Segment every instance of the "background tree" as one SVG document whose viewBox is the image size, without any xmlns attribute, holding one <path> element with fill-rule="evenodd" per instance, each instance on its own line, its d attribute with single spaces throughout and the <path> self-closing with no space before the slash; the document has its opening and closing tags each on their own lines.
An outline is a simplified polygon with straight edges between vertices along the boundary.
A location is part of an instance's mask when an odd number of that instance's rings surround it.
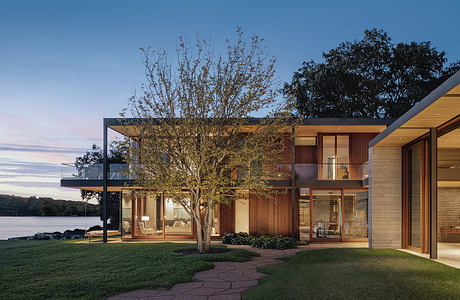
<svg viewBox="0 0 460 300">
<path fill-rule="evenodd" d="M 120 222 L 120 192 L 108 192 L 107 197 L 107 216 L 109 227 L 118 229 Z M 76 157 L 75 164 L 77 170 L 81 171 L 85 166 L 99 164 L 103 164 L 103 152 L 101 148 L 94 144 L 93 143 L 91 150 L 86 152 L 83 156 Z M 108 162 L 109 164 L 114 163 L 125 163 L 123 149 L 119 147 L 118 143 L 113 142 L 109 145 Z M 102 200 L 102 192 L 86 190 L 81 190 L 81 196 L 83 200 L 87 201 L 94 198 L 97 199 L 99 205 L 101 208 Z"/>
<path fill-rule="evenodd" d="M 277 106 L 277 90 L 272 88 L 275 71 L 275 59 L 268 57 L 266 48 L 261 45 L 262 39 L 253 35 L 249 41 L 243 40 L 242 32 L 238 29 L 236 42 L 226 41 L 226 50 L 223 55 L 215 55 L 211 49 L 208 41 L 197 38 L 192 47 L 188 46 L 183 39 L 179 39 L 176 54 L 177 60 L 174 68 L 166 51 L 143 50 L 145 57 L 146 83 L 141 88 L 141 94 L 131 99 L 130 108 L 133 117 L 142 118 L 136 124 L 141 142 L 137 144 L 129 138 L 125 141 L 132 155 L 126 157 L 132 165 L 132 170 L 140 185 L 146 189 L 167 194 L 192 217 L 196 226 L 198 252 L 206 252 L 210 250 L 213 210 L 219 203 L 227 203 L 235 200 L 239 191 L 263 194 L 268 194 L 267 171 L 261 163 L 275 162 L 278 154 L 283 148 L 282 130 L 286 129 L 284 106 Z M 252 120 L 250 116 L 261 110 L 270 111 L 269 118 L 258 119 L 261 125 L 248 135 L 247 126 Z"/>
<path fill-rule="evenodd" d="M 298 114 L 304 117 L 385 118 L 396 118 L 400 116 L 450 76 L 460 69 L 460 62 L 448 66 L 445 52 L 439 52 L 428 42 L 417 42 L 393 44 L 389 35 L 381 30 L 373 29 L 364 31 L 364 38 L 358 41 L 341 43 L 338 47 L 322 55 L 324 59 L 324 63 L 317 63 L 313 61 L 304 62 L 303 67 L 294 73 L 291 84 L 285 83 L 283 91 L 284 95 L 295 100 Z"/>
</svg>

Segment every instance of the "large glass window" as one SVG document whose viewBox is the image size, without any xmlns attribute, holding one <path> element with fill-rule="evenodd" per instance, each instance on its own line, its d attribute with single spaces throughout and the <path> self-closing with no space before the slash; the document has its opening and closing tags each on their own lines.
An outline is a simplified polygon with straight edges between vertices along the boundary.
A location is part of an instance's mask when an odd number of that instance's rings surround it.
<svg viewBox="0 0 460 300">
<path fill-rule="evenodd" d="M 165 230 L 166 234 L 175 235 L 192 235 L 192 218 L 182 206 L 180 203 L 178 203 L 169 197 L 165 197 Z M 190 200 L 184 199 L 185 202 Z"/>
<path fill-rule="evenodd" d="M 310 238 L 310 190 L 307 188 L 301 188 L 300 190 L 299 205 L 299 236 L 300 240 L 309 240 Z"/>
<path fill-rule="evenodd" d="M 334 136 L 324 135 L 322 138 L 322 179 L 333 180 L 345 180 L 350 178 L 349 161 L 349 135 L 342 135 Z"/>
<path fill-rule="evenodd" d="M 343 195 L 344 199 L 343 204 L 343 238 L 355 239 L 368 238 L 367 221 L 368 190 L 346 190 L 345 188 Z"/>
<path fill-rule="evenodd" d="M 410 150 L 409 154 L 410 166 L 410 188 L 409 203 L 410 211 L 409 218 L 410 232 L 409 245 L 420 249 L 421 235 L 421 212 L 422 190 L 422 180 L 421 176 L 423 159 L 423 144 L 419 144 Z"/>
<path fill-rule="evenodd" d="M 122 194 L 122 222 L 121 227 L 122 237 L 129 238 L 133 237 L 132 236 L 132 203 L 131 194 L 132 192 L 127 191 L 123 191 Z"/>
<path fill-rule="evenodd" d="M 163 210 L 162 199 L 161 195 L 156 194 L 152 193 L 141 193 L 137 192 L 134 196 L 132 204 L 135 211 L 134 219 L 136 225 L 134 235 L 140 237 L 163 237 Z"/>
<path fill-rule="evenodd" d="M 312 238 L 320 239 L 323 238 L 334 239 L 339 239 L 341 236 L 341 190 L 313 190 L 312 195 L 312 229 L 313 227 Z"/>
</svg>

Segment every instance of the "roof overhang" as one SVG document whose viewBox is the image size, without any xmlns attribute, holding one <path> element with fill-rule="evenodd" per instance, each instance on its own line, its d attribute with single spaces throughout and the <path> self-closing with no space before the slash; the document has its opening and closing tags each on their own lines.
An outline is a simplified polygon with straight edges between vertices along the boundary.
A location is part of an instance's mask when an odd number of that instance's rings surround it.
<svg viewBox="0 0 460 300">
<path fill-rule="evenodd" d="M 393 119 L 383 119 L 333 118 L 314 118 L 312 119 L 304 119 L 300 122 L 296 124 L 296 135 L 313 135 L 319 132 L 336 132 L 351 133 L 355 132 L 376 133 L 380 133 L 395 120 Z M 109 118 L 105 118 L 104 121 L 109 128 L 125 136 L 131 137 L 135 137 L 139 135 L 138 127 L 134 124 L 142 119 L 129 118 L 125 119 Z M 250 118 L 245 126 L 246 129 L 249 133 L 259 125 L 261 118 Z"/>
<path fill-rule="evenodd" d="M 402 146 L 423 135 L 429 132 L 430 128 L 437 128 L 443 124 L 456 117 L 460 114 L 460 71 L 458 71 L 409 110 L 399 118 L 369 143 L 370 147 L 378 146 L 379 147 L 387 147 Z"/>
</svg>

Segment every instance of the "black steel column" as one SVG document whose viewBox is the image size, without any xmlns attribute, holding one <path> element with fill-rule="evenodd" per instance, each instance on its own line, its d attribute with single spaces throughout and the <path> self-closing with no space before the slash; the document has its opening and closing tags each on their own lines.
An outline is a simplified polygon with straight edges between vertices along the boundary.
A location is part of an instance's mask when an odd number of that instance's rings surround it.
<svg viewBox="0 0 460 300">
<path fill-rule="evenodd" d="M 107 173 L 108 169 L 107 158 L 107 126 L 106 121 L 104 118 L 103 125 L 103 188 L 102 207 L 103 229 L 103 242 L 107 244 Z"/>
<path fill-rule="evenodd" d="M 429 141 L 430 145 L 429 154 L 430 155 L 429 162 L 430 193 L 430 258 L 437 259 L 438 254 L 437 239 L 437 180 L 437 128 L 430 128 L 430 137 Z"/>
<path fill-rule="evenodd" d="M 291 164 L 291 201 L 292 227 L 292 236 L 296 237 L 297 239 L 298 235 L 297 233 L 296 235 L 296 221 L 295 223 L 296 215 L 296 182 L 295 161 L 295 128 L 293 125 L 292 129 L 291 140 L 292 138 L 291 145 L 292 149 L 291 150 L 291 157 L 292 155 Z"/>
</svg>

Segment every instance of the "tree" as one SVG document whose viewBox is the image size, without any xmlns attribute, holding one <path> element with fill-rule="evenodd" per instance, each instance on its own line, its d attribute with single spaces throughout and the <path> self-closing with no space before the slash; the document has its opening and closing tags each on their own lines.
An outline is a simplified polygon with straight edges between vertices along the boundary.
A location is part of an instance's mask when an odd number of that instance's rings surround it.
<svg viewBox="0 0 460 300">
<path fill-rule="evenodd" d="M 107 218 L 112 228 L 118 228 L 120 221 L 120 192 L 107 192 Z M 75 164 L 77 170 L 81 171 L 87 165 L 103 164 L 103 151 L 97 145 L 93 144 L 91 150 L 86 152 L 83 156 L 76 157 Z M 113 142 L 109 146 L 109 152 L 107 157 L 108 163 L 125 163 L 124 159 L 123 148 L 120 148 L 118 143 Z M 100 206 L 102 202 L 102 192 L 87 190 L 81 190 L 81 196 L 83 200 L 87 201 L 93 198 L 97 199 Z"/>
<path fill-rule="evenodd" d="M 389 35 L 381 30 L 373 29 L 364 31 L 364 38 L 359 41 L 341 43 L 338 47 L 323 54 L 324 62 L 319 64 L 313 61 L 304 62 L 303 67 L 294 73 L 291 84 L 285 83 L 283 91 L 284 95 L 295 100 L 298 114 L 304 117 L 384 118 L 396 118 L 400 116 L 450 76 L 460 69 L 460 62 L 448 65 L 445 52 L 439 52 L 428 42 L 417 42 L 393 44 Z"/>
<path fill-rule="evenodd" d="M 268 57 L 266 48 L 262 46 L 262 39 L 253 35 L 249 42 L 243 40 L 243 32 L 238 28 L 236 42 L 226 41 L 226 50 L 224 55 L 215 55 L 208 40 L 197 38 L 192 48 L 180 37 L 176 52 L 177 62 L 173 66 L 166 51 L 155 52 L 148 49 L 142 49 L 145 59 L 146 83 L 141 86 L 141 93 L 132 97 L 128 111 L 137 119 L 138 143 L 127 137 L 124 144 L 129 150 L 126 158 L 130 163 L 133 174 L 139 184 L 147 190 L 168 194 L 193 218 L 196 227 L 198 252 L 206 252 L 210 250 L 213 210 L 219 203 L 227 203 L 236 199 L 238 193 L 248 191 L 259 194 L 268 194 L 267 169 L 262 164 L 275 162 L 278 154 L 283 150 L 283 132 L 286 128 L 286 106 L 277 104 L 277 90 L 273 88 L 273 78 L 275 74 L 275 59 Z M 248 131 L 248 125 L 255 120 L 250 116 L 261 110 L 270 111 L 267 118 L 256 119 L 261 125 Z"/>
</svg>

